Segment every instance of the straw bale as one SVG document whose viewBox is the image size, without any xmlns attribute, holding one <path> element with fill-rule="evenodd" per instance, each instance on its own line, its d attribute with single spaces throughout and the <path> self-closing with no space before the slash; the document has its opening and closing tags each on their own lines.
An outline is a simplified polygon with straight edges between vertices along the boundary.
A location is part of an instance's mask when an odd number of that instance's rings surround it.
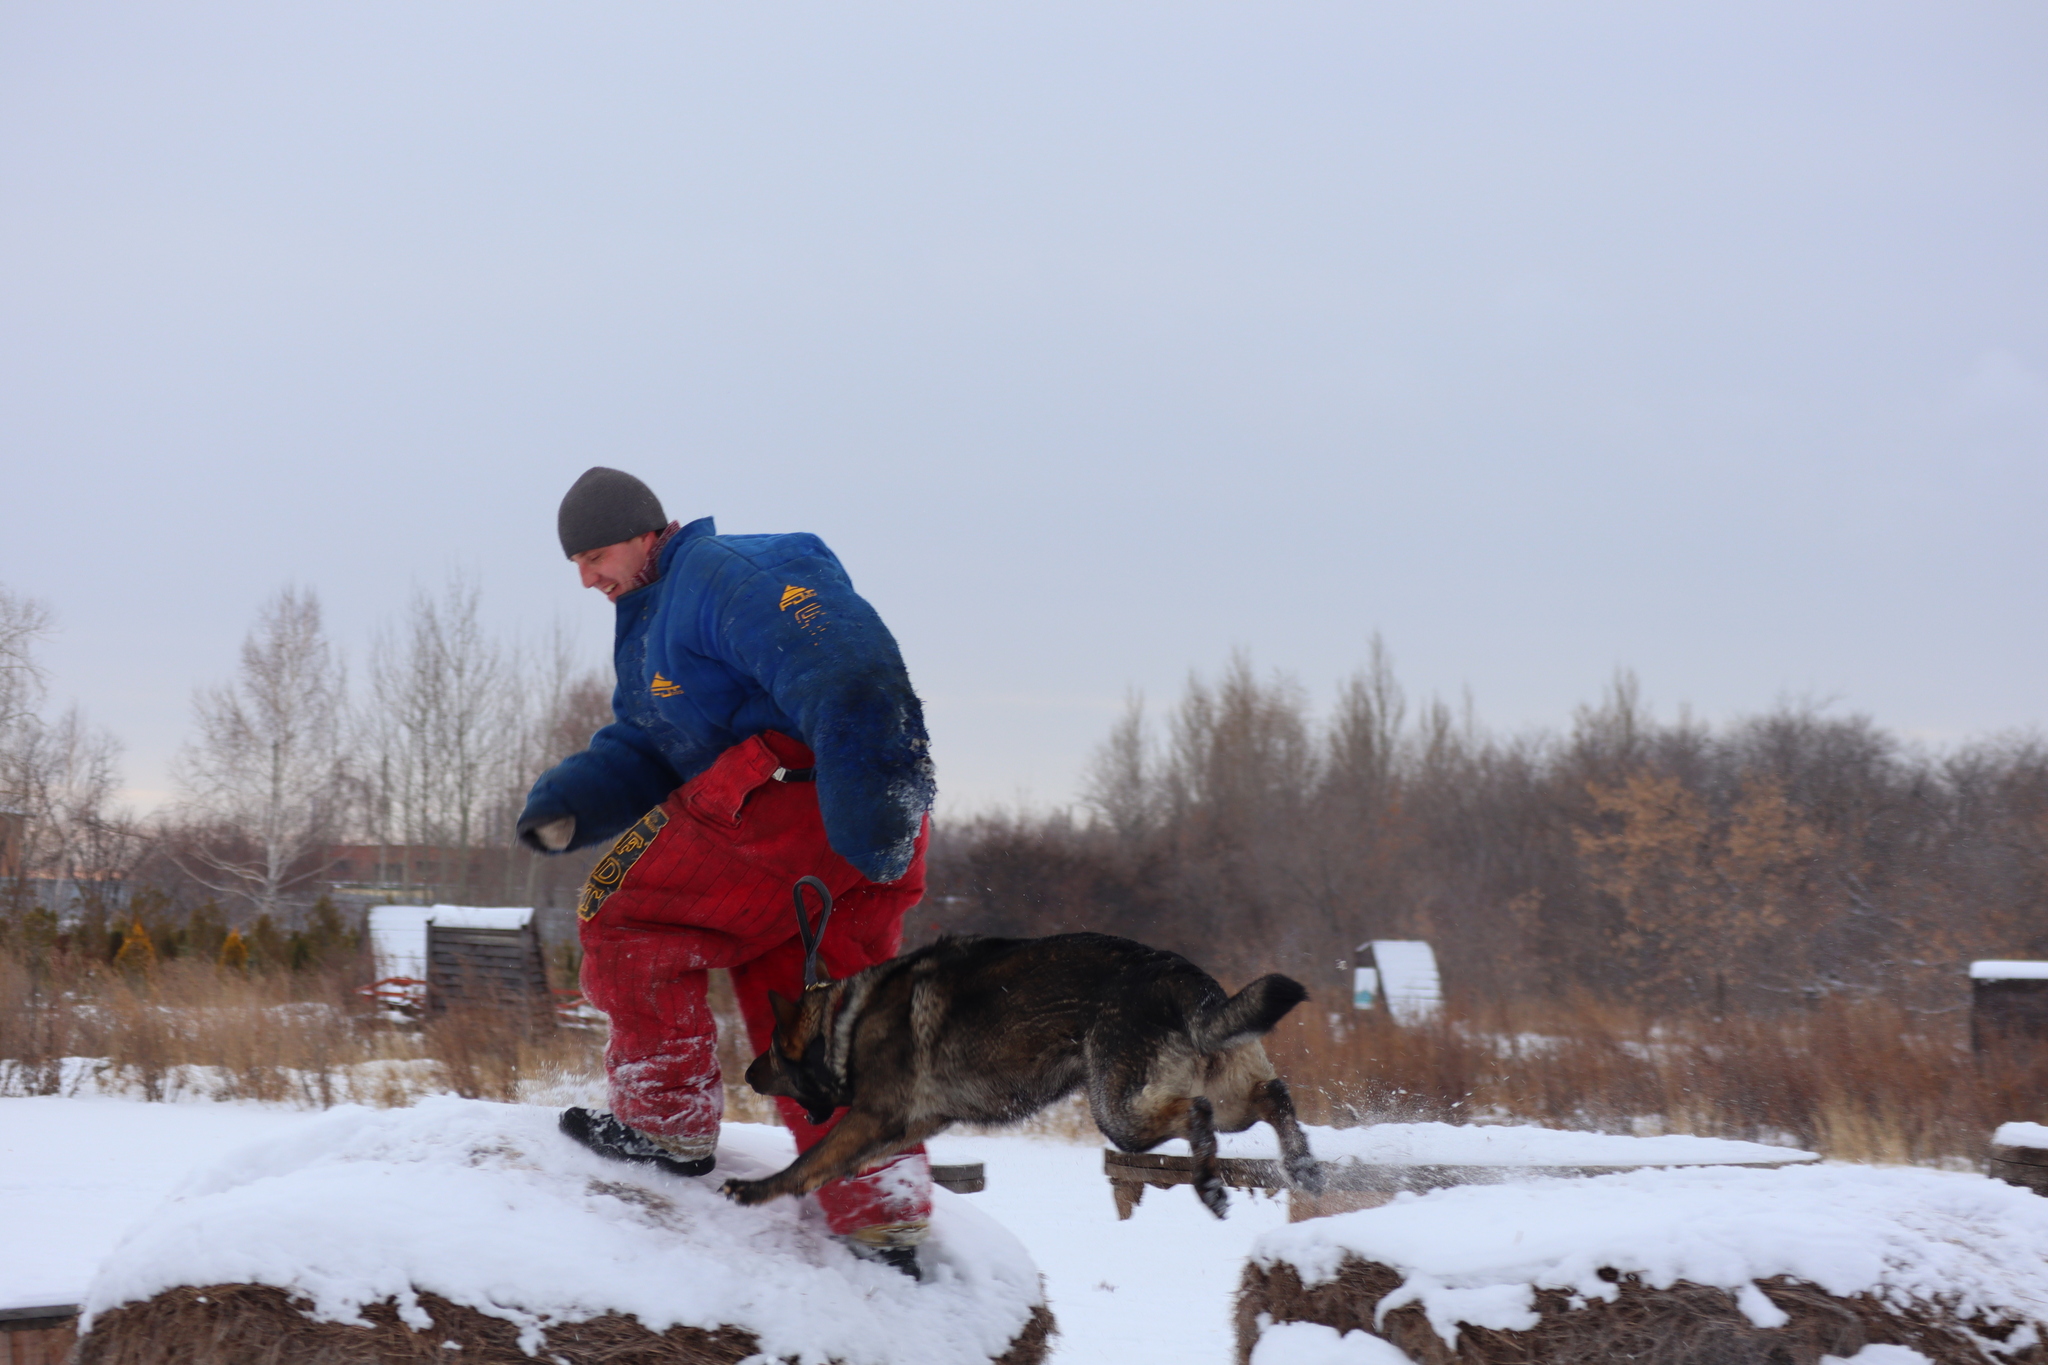
<svg viewBox="0 0 2048 1365">
<path fill-rule="evenodd" d="M 1817 1365 L 1822 1356 L 1850 1357 L 1869 1344 L 1907 1345 L 1939 1365 L 2048 1365 L 2048 1345 L 2038 1344 L 1992 1356 L 1982 1346 L 2010 1339 L 2015 1326 L 1962 1321 L 1931 1305 L 1904 1312 L 1867 1295 L 1839 1297 L 1785 1276 L 1762 1280 L 1757 1285 L 1790 1319 L 1783 1326 L 1765 1329 L 1753 1325 L 1726 1290 L 1684 1282 L 1657 1290 L 1631 1276 L 1601 1272 L 1620 1291 L 1613 1303 L 1595 1298 L 1573 1308 L 1565 1291 L 1537 1290 L 1538 1325 L 1524 1332 L 1461 1325 L 1455 1348 L 1445 1345 L 1418 1304 L 1405 1304 L 1374 1325 L 1377 1302 L 1404 1282 L 1401 1272 L 1382 1264 L 1347 1257 L 1336 1279 L 1308 1288 L 1293 1266 L 1247 1264 L 1235 1307 L 1239 1362 L 1248 1362 L 1260 1330 L 1258 1319 L 1317 1322 L 1344 1332 L 1359 1330 L 1388 1339 L 1420 1365 L 1600 1365 L 1624 1360 L 1639 1365 Z"/>
<path fill-rule="evenodd" d="M 516 1325 L 425 1292 L 417 1297 L 433 1324 L 422 1331 L 405 1325 L 391 1300 L 365 1308 L 369 1326 L 313 1320 L 302 1311 L 310 1305 L 282 1289 L 250 1283 L 176 1288 L 98 1315 L 77 1349 L 76 1365 L 388 1365 L 531 1365 L 537 1360 L 520 1349 Z M 727 1327 L 712 1331 L 677 1325 L 657 1334 L 629 1315 L 610 1314 L 547 1328 L 542 1356 L 569 1365 L 735 1365 L 757 1354 L 758 1340 L 752 1333 Z M 995 1365 L 1041 1365 L 1055 1324 L 1042 1304 Z"/>
</svg>

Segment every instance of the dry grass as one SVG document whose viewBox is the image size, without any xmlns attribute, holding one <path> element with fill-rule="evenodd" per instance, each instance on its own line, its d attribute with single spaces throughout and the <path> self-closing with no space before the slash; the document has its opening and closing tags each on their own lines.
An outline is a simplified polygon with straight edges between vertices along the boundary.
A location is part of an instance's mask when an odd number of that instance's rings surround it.
<svg viewBox="0 0 2048 1365">
<path fill-rule="evenodd" d="M 77 1349 L 78 1365 L 372 1365 L 426 1365 L 456 1361 L 464 1365 L 530 1365 L 536 1358 L 571 1365 L 734 1365 L 763 1361 L 755 1334 L 730 1327 L 711 1331 L 677 1325 L 657 1334 L 628 1315 L 613 1314 L 545 1327 L 539 1357 L 523 1351 L 515 1324 L 429 1293 L 417 1294 L 418 1308 L 431 1320 L 424 1329 L 407 1325 L 391 1300 L 365 1306 L 366 1325 L 317 1321 L 304 1314 L 286 1290 L 257 1285 L 216 1285 L 173 1289 L 99 1315 Z M 1051 1313 L 1041 1304 L 995 1365 L 1040 1365 L 1055 1329 Z"/>
<path fill-rule="evenodd" d="M 2048 1055 L 1981 1061 L 1969 1052 L 1963 1015 L 1922 1015 L 1883 1001 L 1834 1001 L 1773 1016 L 1664 1015 L 1594 1002 L 1467 1008 L 1426 1027 L 1398 1028 L 1379 1016 L 1297 1009 L 1267 1043 L 1308 1121 L 1343 1125 L 1387 1120 L 1508 1121 L 1619 1132 L 1676 1131 L 1796 1144 L 1842 1159 L 1963 1166 L 1981 1162 L 1991 1129 L 2010 1119 L 2047 1119 L 2037 1098 L 2048 1091 Z M 536 1026 L 512 1013 L 456 1010 L 419 1028 L 396 1027 L 354 991 L 368 967 L 346 962 L 321 972 L 243 973 L 186 958 L 131 973 L 61 955 L 0 950 L 0 1094 L 53 1094 L 93 1087 L 162 1101 L 191 1095 L 325 1106 L 345 1101 L 395 1107 L 432 1092 L 543 1103 L 602 1102 L 602 1031 Z M 752 1055 L 722 972 L 713 974 L 711 1005 L 720 1022 L 729 1119 L 773 1124 L 774 1110 L 740 1080 Z M 1062 1103 L 1013 1131 L 1080 1141 L 1097 1140 L 1083 1104 Z"/>
<path fill-rule="evenodd" d="M 535 1026 L 531 1019 L 516 1012 L 458 1008 L 431 1020 L 423 1029 L 417 1046 L 437 1066 L 438 1087 L 469 1098 L 515 1101 L 551 1102 L 562 1096 L 579 1098 L 602 1077 L 602 1034 L 588 1029 Z"/>
<path fill-rule="evenodd" d="M 509 1101 L 585 1090 L 601 1072 L 601 1037 L 589 1030 L 536 1028 L 516 1017 L 488 1011 L 451 1012 L 420 1030 L 394 1025 L 353 989 L 369 975 L 356 963 L 317 972 L 242 973 L 186 958 L 134 973 L 48 954 L 38 961 L 19 953 L 0 953 L 0 1094 L 59 1094 L 90 1088 L 160 1101 L 196 1096 L 326 1106 L 347 1102 L 393 1107 L 439 1091 Z"/>
<path fill-rule="evenodd" d="M 1549 1007 L 1498 1005 L 1486 1012 L 1454 1013 L 1428 1026 L 1402 1028 L 1379 1016 L 1296 1011 L 1269 1039 L 1268 1047 L 1309 1121 L 1342 1124 L 1398 1120 L 1519 1121 L 1554 1127 L 1642 1133 L 1668 1131 L 1796 1144 L 1842 1160 L 1953 1165 L 1980 1163 L 1992 1129 L 2005 1120 L 2039 1118 L 2048 1059 L 2021 1056 L 1981 1062 L 1970 1053 L 1961 1015 L 1927 1016 L 1882 1001 L 1830 1001 L 1771 1017 L 1650 1016 L 1645 1012 L 1591 1002 Z"/>
</svg>

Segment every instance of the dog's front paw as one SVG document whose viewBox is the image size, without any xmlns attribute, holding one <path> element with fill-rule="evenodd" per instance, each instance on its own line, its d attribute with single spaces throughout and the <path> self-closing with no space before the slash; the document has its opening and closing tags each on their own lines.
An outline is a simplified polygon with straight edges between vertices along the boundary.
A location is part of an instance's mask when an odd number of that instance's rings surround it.
<svg viewBox="0 0 2048 1365">
<path fill-rule="evenodd" d="M 1285 1164 L 1288 1181 L 1291 1187 L 1310 1194 L 1319 1194 L 1323 1192 L 1326 1184 L 1322 1163 L 1309 1156 L 1305 1155 L 1297 1158 L 1289 1158 Z"/>
<path fill-rule="evenodd" d="M 735 1179 L 726 1180 L 720 1187 L 720 1193 L 734 1202 L 743 1206 L 758 1205 L 776 1196 L 768 1181 Z"/>
</svg>

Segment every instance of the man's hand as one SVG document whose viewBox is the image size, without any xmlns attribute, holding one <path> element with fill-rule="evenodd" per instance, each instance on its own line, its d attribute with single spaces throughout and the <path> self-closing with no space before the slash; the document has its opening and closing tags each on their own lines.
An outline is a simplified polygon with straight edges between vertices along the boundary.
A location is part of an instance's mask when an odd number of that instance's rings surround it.
<svg viewBox="0 0 2048 1365">
<path fill-rule="evenodd" d="M 567 848 L 574 838 L 576 823 L 575 816 L 565 816 L 529 824 L 522 823 L 517 832 L 518 838 L 536 851 L 544 853 L 557 853 Z"/>
</svg>

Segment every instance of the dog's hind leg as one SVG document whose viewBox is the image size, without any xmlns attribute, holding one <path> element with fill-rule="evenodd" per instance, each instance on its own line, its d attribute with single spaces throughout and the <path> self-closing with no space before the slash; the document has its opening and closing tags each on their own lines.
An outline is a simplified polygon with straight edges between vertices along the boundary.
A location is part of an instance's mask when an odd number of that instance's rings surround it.
<svg viewBox="0 0 2048 1365">
<path fill-rule="evenodd" d="M 1187 1139 L 1192 1152 L 1193 1182 L 1195 1190 L 1202 1203 L 1219 1219 L 1226 1216 L 1228 1199 L 1219 1164 L 1212 1105 L 1206 1097 L 1198 1096 L 1188 1101 Z"/>
<path fill-rule="evenodd" d="M 1299 1123 L 1289 1090 L 1282 1079 L 1274 1077 L 1253 1088 L 1252 1103 L 1255 1110 L 1275 1131 L 1278 1137 L 1283 1168 L 1290 1187 L 1312 1194 L 1323 1192 L 1324 1180 L 1321 1164 L 1315 1160 Z"/>
</svg>

